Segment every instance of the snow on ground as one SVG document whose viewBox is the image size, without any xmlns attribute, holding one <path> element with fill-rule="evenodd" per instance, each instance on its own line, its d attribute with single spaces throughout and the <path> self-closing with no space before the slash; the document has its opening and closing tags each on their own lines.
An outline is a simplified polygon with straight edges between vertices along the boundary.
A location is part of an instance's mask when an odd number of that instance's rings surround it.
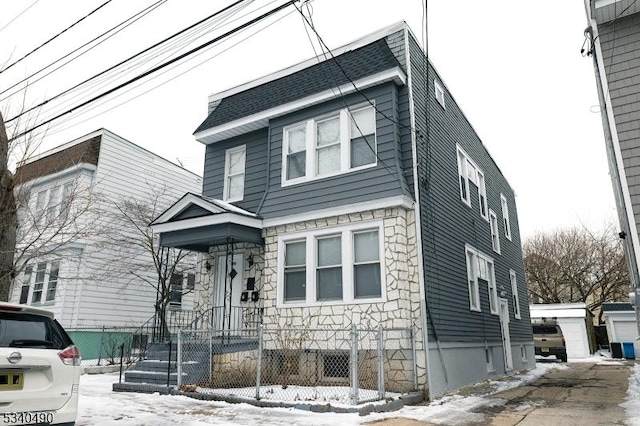
<svg viewBox="0 0 640 426">
<path fill-rule="evenodd" d="M 95 375 L 85 375 L 81 376 L 78 426 L 93 425 L 107 426 L 112 425 L 123 426 L 156 425 L 257 425 L 270 426 L 315 425 L 339 425 L 350 426 L 392 417 L 402 417 L 439 424 L 464 424 L 483 421 L 483 414 L 472 412 L 478 408 L 499 405 L 504 402 L 497 398 L 491 398 L 490 394 L 530 383 L 546 373 L 551 369 L 568 367 L 562 363 L 537 363 L 536 368 L 525 373 L 498 380 L 485 382 L 470 389 L 474 396 L 448 395 L 427 405 L 405 407 L 398 411 L 373 414 L 362 417 L 356 414 L 316 413 L 294 409 L 259 408 L 248 404 L 233 404 L 211 401 L 201 401 L 182 396 L 111 392 L 112 383 L 118 381 L 118 373 Z M 640 372 L 637 372 L 638 392 L 640 396 Z M 640 416 L 640 405 L 637 414 Z"/>
<path fill-rule="evenodd" d="M 627 397 L 624 403 L 620 404 L 624 409 L 627 417 L 627 424 L 634 426 L 640 426 L 640 365 L 636 364 L 633 368 L 633 372 L 629 378 L 629 385 L 627 393 Z"/>
</svg>

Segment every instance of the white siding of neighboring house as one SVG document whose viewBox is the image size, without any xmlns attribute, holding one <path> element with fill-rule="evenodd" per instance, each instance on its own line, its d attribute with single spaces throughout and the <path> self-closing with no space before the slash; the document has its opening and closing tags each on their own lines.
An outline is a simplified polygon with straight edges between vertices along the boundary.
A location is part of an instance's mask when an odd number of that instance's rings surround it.
<svg viewBox="0 0 640 426">
<path fill-rule="evenodd" d="M 133 277 L 116 277 L 103 274 L 104 266 L 120 261 L 125 254 L 122 249 L 111 244 L 105 248 L 98 247 L 95 241 L 80 241 L 70 250 L 57 254 L 61 261 L 61 277 L 63 273 L 62 267 L 68 280 L 61 284 L 55 303 L 45 307 L 55 312 L 60 322 L 67 327 L 126 326 L 140 325 L 153 316 L 156 297 L 156 288 Z M 94 190 L 102 195 L 105 200 L 99 208 L 115 212 L 115 204 L 125 198 L 134 197 L 145 200 L 149 198 L 148 188 L 166 186 L 167 190 L 158 210 L 159 214 L 186 192 L 201 193 L 201 178 L 133 144 L 106 130 L 102 130 L 86 136 L 85 140 L 102 133 L 98 166 L 91 177 Z M 151 257 L 145 253 L 148 258 L 149 269 L 134 271 L 155 283 L 157 278 Z M 18 302 L 20 294 L 21 280 L 17 279 L 11 300 Z M 193 296 L 189 295 L 183 297 L 182 309 L 191 309 Z M 110 226 L 124 226 L 118 223 L 106 223 Z M 94 277 L 77 280 L 72 277 Z"/>
</svg>

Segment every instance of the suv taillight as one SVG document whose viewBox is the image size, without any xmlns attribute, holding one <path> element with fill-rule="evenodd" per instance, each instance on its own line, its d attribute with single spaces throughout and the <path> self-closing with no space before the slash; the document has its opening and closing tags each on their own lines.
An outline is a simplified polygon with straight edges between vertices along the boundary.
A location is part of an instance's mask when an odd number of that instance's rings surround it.
<svg viewBox="0 0 640 426">
<path fill-rule="evenodd" d="M 57 354 L 65 365 L 72 365 L 79 366 L 81 359 L 81 355 L 78 348 L 74 345 L 68 347 L 62 351 Z"/>
</svg>

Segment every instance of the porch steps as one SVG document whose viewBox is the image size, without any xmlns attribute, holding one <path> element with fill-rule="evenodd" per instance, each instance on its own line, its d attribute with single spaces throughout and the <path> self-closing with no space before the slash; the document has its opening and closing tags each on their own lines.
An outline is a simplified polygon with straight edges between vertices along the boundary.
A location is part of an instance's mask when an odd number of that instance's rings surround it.
<svg viewBox="0 0 640 426">
<path fill-rule="evenodd" d="M 152 343 L 147 348 L 147 359 L 137 362 L 133 370 L 129 370 L 124 373 L 124 382 L 113 384 L 113 391 L 146 392 L 166 391 L 167 386 L 176 386 L 178 381 L 177 378 L 177 345 L 173 342 L 170 349 L 169 344 L 161 343 Z M 188 383 L 190 379 L 189 374 L 182 372 L 182 381 Z M 169 362 L 169 356 L 171 356 L 171 362 Z"/>
</svg>

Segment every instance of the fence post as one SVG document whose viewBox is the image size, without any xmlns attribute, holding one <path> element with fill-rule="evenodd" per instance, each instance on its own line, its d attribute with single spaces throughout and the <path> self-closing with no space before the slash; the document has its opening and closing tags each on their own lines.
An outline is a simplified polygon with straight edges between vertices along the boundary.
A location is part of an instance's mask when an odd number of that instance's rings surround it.
<svg viewBox="0 0 640 426">
<path fill-rule="evenodd" d="M 209 356 L 209 383 L 210 385 L 213 381 L 213 371 L 212 373 L 213 365 L 213 330 L 209 328 L 208 335 L 209 333 L 209 342 L 208 346 Z"/>
<path fill-rule="evenodd" d="M 384 331 L 382 325 L 383 324 L 379 324 L 378 329 L 377 359 L 378 373 L 378 395 L 381 400 L 385 398 L 384 375 Z"/>
<path fill-rule="evenodd" d="M 123 367 L 124 343 L 120 345 L 121 352 L 120 357 L 120 364 L 119 383 L 122 383 L 122 375 Z"/>
<path fill-rule="evenodd" d="M 98 362 L 98 366 L 100 366 L 101 362 L 102 352 L 103 346 L 103 342 L 105 326 L 102 326 L 101 333 L 100 344 L 99 349 Z"/>
<path fill-rule="evenodd" d="M 357 405 L 359 401 L 359 388 L 358 365 L 358 348 L 359 344 L 358 339 L 358 331 L 356 325 L 352 323 L 351 332 L 351 366 L 352 388 L 352 392 L 351 399 L 353 405 Z"/>
<path fill-rule="evenodd" d="M 178 328 L 177 335 L 177 379 L 176 383 L 179 390 L 181 388 L 182 376 L 182 355 L 183 357 L 182 350 L 182 330 Z"/>
<path fill-rule="evenodd" d="M 408 328 L 410 336 L 410 341 L 412 354 L 413 376 L 413 389 L 416 390 L 418 389 L 418 385 L 417 364 L 416 350 L 415 337 L 415 331 L 413 326 Z"/>
<path fill-rule="evenodd" d="M 260 401 L 260 390 L 261 372 L 262 366 L 263 344 L 263 325 L 259 323 L 257 328 L 258 334 L 258 354 L 257 359 L 256 382 L 256 394 L 255 399 Z"/>
<path fill-rule="evenodd" d="M 169 347 L 168 358 L 167 377 L 167 385 L 166 383 L 167 389 L 167 393 L 169 393 L 170 381 L 171 360 L 172 352 L 172 342 L 170 339 L 168 342 Z"/>
</svg>

